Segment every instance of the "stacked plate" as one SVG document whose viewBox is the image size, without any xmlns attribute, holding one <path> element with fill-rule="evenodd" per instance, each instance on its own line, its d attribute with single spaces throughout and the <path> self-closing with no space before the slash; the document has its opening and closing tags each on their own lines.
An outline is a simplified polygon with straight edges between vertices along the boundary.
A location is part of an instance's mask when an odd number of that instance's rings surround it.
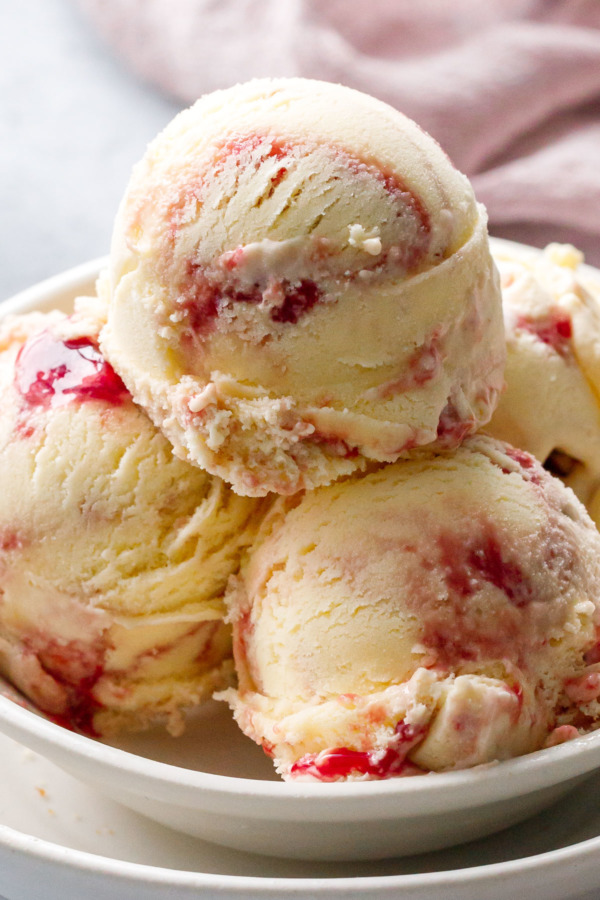
<svg viewBox="0 0 600 900">
<path fill-rule="evenodd" d="M 115 900 L 180 900 L 184 898 L 242 900 L 338 898 L 342 900 L 496 900 L 521 894 L 531 900 L 597 900 L 600 890 L 600 775 L 593 775 L 540 815 L 487 838 L 443 850 L 400 858 L 359 862 L 321 862 L 268 857 L 226 848 L 177 832 L 127 808 L 69 774 L 44 757 L 5 736 L 0 736 L 0 769 L 3 775 L 0 796 L 0 895 L 9 900 Z M 270 780 L 270 761 L 226 723 L 228 718 L 209 708 L 204 725 L 212 725 L 199 762 L 209 770 L 220 767 L 234 773 L 242 770 L 260 786 L 286 787 Z M 184 766 L 194 765 L 194 728 L 188 737 L 176 741 L 158 732 L 130 739 L 125 755 L 134 757 L 133 749 L 143 750 L 142 764 L 154 762 L 153 757 L 171 768 L 174 757 Z M 380 824 L 374 818 L 370 828 L 376 832 Z M 454 819 L 444 819 L 450 829 Z M 338 835 L 343 842 L 343 826 Z"/>
</svg>

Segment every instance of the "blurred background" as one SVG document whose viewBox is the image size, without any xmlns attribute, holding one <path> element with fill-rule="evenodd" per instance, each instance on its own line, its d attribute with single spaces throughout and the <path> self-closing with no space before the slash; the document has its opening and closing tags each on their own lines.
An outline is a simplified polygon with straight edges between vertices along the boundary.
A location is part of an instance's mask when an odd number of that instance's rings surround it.
<svg viewBox="0 0 600 900">
<path fill-rule="evenodd" d="M 600 263 L 600 0 L 441 0 L 231 0 L 5 0 L 0 8 L 0 180 L 1 300 L 43 278 L 108 251 L 112 221 L 131 168 L 155 133 L 181 108 L 203 92 L 259 75 L 300 75 L 340 81 L 381 97 L 410 115 L 437 138 L 459 168 L 471 177 L 478 197 L 488 206 L 492 233 L 541 246 L 551 240 L 569 240 L 583 248 L 589 262 Z"/>
<path fill-rule="evenodd" d="M 42 279 L 108 251 L 113 218 L 132 166 L 156 132 L 165 125 L 181 105 L 129 73 L 70 0 L 6 0 L 0 6 L 0 250 L 0 300 Z"/>
</svg>

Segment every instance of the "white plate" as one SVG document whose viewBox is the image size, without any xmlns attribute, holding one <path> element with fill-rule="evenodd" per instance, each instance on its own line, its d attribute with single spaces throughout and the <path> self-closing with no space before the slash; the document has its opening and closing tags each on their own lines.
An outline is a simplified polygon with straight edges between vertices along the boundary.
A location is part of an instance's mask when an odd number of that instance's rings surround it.
<svg viewBox="0 0 600 900">
<path fill-rule="evenodd" d="M 598 900 L 600 887 L 600 776 L 595 776 L 546 813 L 485 840 L 423 856 L 368 863 L 302 863 L 254 856 L 221 848 L 173 832 L 101 796 L 35 753 L 0 735 L 0 895 L 9 900 L 200 900 L 285 900 L 295 897 L 304 900 L 477 900 L 502 900 L 519 895 L 535 900 Z"/>
<path fill-rule="evenodd" d="M 600 766 L 600 732 L 512 760 L 462 771 L 381 781 L 346 783 L 284 783 L 275 777 L 271 764 L 259 748 L 242 735 L 224 704 L 208 703 L 198 710 L 182 737 L 174 739 L 160 729 L 121 738 L 110 745 L 69 731 L 0 695 L 0 730 L 40 753 L 100 793 L 181 832 L 239 850 L 289 858 L 319 860 L 379 859 L 439 849 L 498 831 L 542 810 L 569 791 L 587 774 Z"/>
</svg>

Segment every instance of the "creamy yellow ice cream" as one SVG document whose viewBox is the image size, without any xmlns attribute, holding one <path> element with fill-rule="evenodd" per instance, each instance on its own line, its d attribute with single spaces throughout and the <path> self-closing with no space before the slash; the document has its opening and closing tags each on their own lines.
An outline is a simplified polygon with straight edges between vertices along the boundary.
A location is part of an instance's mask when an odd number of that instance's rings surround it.
<svg viewBox="0 0 600 900">
<path fill-rule="evenodd" d="M 123 383 L 99 353 L 93 302 L 77 316 L 32 314 L 0 323 L 0 670 L 43 710 L 71 726 L 102 735 L 164 719 L 174 732 L 181 726 L 181 711 L 210 695 L 214 688 L 226 684 L 232 671 L 230 629 L 223 622 L 222 595 L 227 578 L 237 567 L 240 548 L 249 538 L 250 519 L 257 502 L 236 496 L 222 481 L 175 457 L 166 439 L 132 401 Z"/>
<path fill-rule="evenodd" d="M 486 431 L 532 453 L 571 486 L 588 508 L 596 524 L 600 524 L 600 275 L 596 281 L 582 267 L 582 254 L 570 245 L 550 244 L 543 253 L 496 242 L 494 253 L 501 275 L 507 346 L 506 390 Z"/>
<path fill-rule="evenodd" d="M 258 496 L 274 491 L 285 494 L 327 483 L 365 467 L 367 460 L 392 461 L 414 447 L 435 442 L 452 447 L 489 419 L 502 383 L 504 351 L 499 288 L 488 245 L 485 210 L 476 202 L 470 185 L 434 141 L 406 117 L 377 100 L 342 86 L 300 79 L 264 79 L 208 95 L 180 115 L 156 138 L 134 172 L 116 219 L 109 270 L 103 281 L 109 320 L 102 334 L 102 348 L 135 397 L 171 441 L 177 454 L 230 481 L 237 493 Z"/>
<path fill-rule="evenodd" d="M 598 634 L 600 595 L 600 535 L 574 494 L 527 453 L 484 436 L 474 436 L 455 451 L 434 455 L 420 450 L 414 458 L 292 498 L 277 498 L 226 597 L 233 628 L 239 687 L 224 693 L 243 731 L 266 749 L 285 779 L 369 779 L 465 767 L 522 754 L 570 736 L 598 721 L 600 686 Z"/>
</svg>

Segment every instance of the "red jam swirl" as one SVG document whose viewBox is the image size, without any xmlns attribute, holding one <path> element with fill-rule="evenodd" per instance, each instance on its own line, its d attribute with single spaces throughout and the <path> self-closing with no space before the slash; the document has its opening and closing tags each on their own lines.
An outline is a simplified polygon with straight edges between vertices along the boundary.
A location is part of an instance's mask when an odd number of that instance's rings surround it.
<svg viewBox="0 0 600 900">
<path fill-rule="evenodd" d="M 408 752 L 425 736 L 427 729 L 419 726 L 412 726 L 400 721 L 396 728 L 397 741 L 384 751 L 360 751 L 345 747 L 337 747 L 317 753 L 309 753 L 297 760 L 290 769 L 290 776 L 309 775 L 321 781 L 331 781 L 346 778 L 352 775 L 359 776 L 364 775 L 377 779 L 384 779 L 404 775 L 413 775 L 422 772 L 415 765 L 406 759 Z"/>
<path fill-rule="evenodd" d="M 63 405 L 73 400 L 85 401 L 92 400 L 100 401 L 113 405 L 121 405 L 129 395 L 122 381 L 102 355 L 96 344 L 87 337 L 64 341 L 56 338 L 48 331 L 43 331 L 26 342 L 20 350 L 15 364 L 15 384 L 19 392 L 29 406 L 46 408 Z"/>
<path fill-rule="evenodd" d="M 551 348 L 561 356 L 565 357 L 569 356 L 572 336 L 572 324 L 568 313 L 560 309 L 550 308 L 544 318 L 536 318 L 524 315 L 519 316 L 516 324 L 518 329 L 528 332 Z"/>
</svg>

